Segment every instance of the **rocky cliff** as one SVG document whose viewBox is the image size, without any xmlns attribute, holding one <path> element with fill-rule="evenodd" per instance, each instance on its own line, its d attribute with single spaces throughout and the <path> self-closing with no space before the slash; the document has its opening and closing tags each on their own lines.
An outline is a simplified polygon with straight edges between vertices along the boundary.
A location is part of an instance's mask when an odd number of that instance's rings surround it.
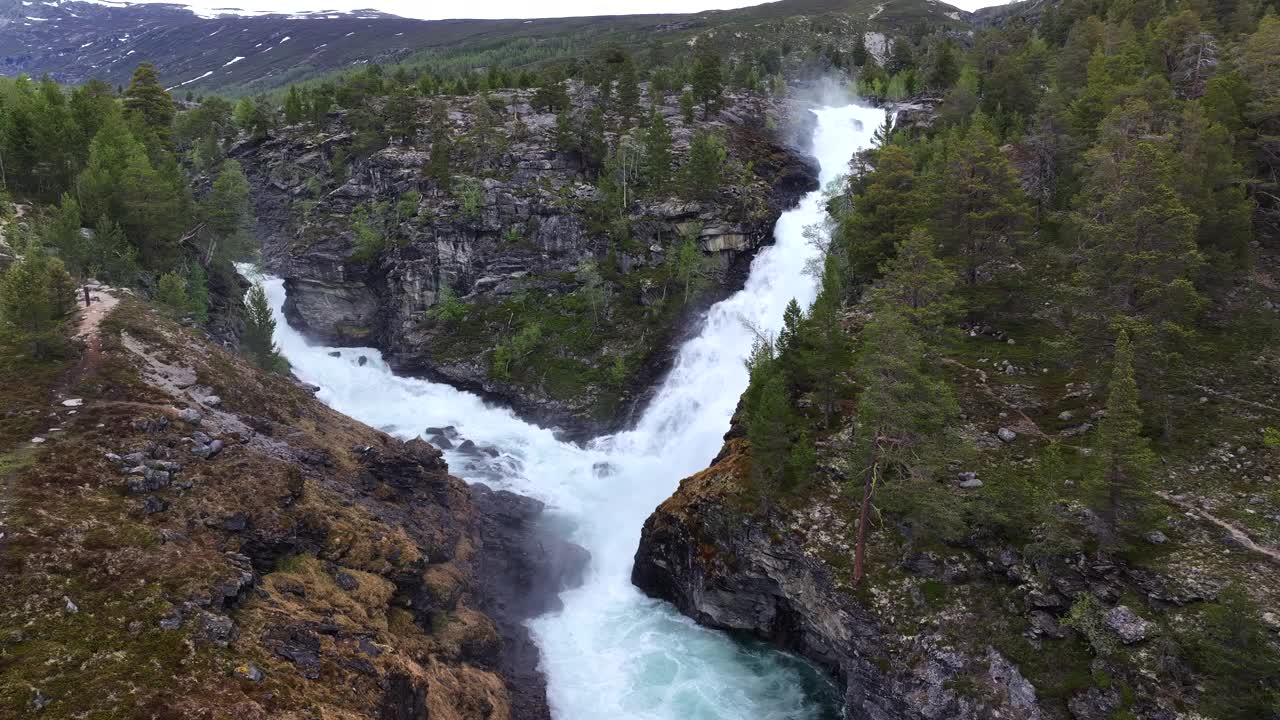
<svg viewBox="0 0 1280 720">
<path fill-rule="evenodd" d="M 804 114 L 759 96 L 733 96 L 716 117 L 695 123 L 698 130 L 720 133 L 727 149 L 722 189 L 697 202 L 664 194 L 628 197 L 623 217 L 600 218 L 600 190 L 580 153 L 557 150 L 557 115 L 531 107 L 532 91 L 507 91 L 480 98 L 446 98 L 453 178 L 448 189 L 425 177 L 435 133 L 428 130 L 428 99 L 418 105 L 422 129 L 412 138 L 361 157 L 351 149 L 357 138 L 345 114 L 334 114 L 323 128 L 289 127 L 235 150 L 250 176 L 267 267 L 287 280 L 290 321 L 321 342 L 378 346 L 399 372 L 428 376 L 496 398 L 533 419 L 583 437 L 617 425 L 666 366 L 677 337 L 702 308 L 740 286 L 755 250 L 772 239 L 772 225 L 780 213 L 815 185 L 815 171 L 800 148 L 784 139 L 803 136 Z M 695 128 L 684 123 L 673 95 L 656 105 L 671 127 L 675 166 L 683 164 Z M 358 252 L 357 212 L 362 207 L 386 245 L 374 258 Z M 683 237 L 694 237 L 701 257 L 683 282 L 672 278 L 673 257 Z M 574 105 L 590 105 L 595 88 L 571 87 Z M 610 111 L 605 137 L 615 145 L 620 120 Z M 438 310 L 451 297 L 463 306 L 455 315 Z M 505 344 L 505 361 L 494 357 Z"/>
<path fill-rule="evenodd" d="M 657 509 L 645 524 L 633 572 L 633 582 L 647 594 L 670 601 L 685 614 L 708 626 L 752 635 L 810 660 L 844 683 L 846 710 L 854 720 L 894 720 L 910 718 L 1040 718 L 1036 688 L 1023 677 L 1017 666 L 992 646 L 976 653 L 957 646 L 927 620 L 910 618 L 919 608 L 895 606 L 888 597 L 855 592 L 848 586 L 845 542 L 849 527 L 831 505 L 840 503 L 840 492 L 833 487 L 806 507 L 762 515 L 749 510 L 750 492 L 743 489 L 742 475 L 750 461 L 741 438 L 733 438 L 711 468 L 684 481 L 676 495 Z M 895 620 L 903 621 L 905 634 L 895 627 Z"/>
<path fill-rule="evenodd" d="M 856 720 L 1017 718 L 1170 720 L 1210 706 L 1228 718 L 1236 698 L 1269 692 L 1254 668 L 1273 666 L 1280 629 L 1274 523 L 1256 520 L 1266 500 L 1258 494 L 1229 501 L 1194 489 L 1168 495 L 1170 518 L 1128 553 L 1104 556 L 1080 549 L 1099 519 L 1077 503 L 1057 503 L 1060 527 L 1044 526 L 1017 540 L 987 531 L 966 532 L 940 543 L 937 529 L 911 526 L 886 508 L 869 531 L 867 576 L 858 587 L 851 582 L 858 491 L 849 480 L 851 426 L 817 442 L 818 469 L 803 487 L 764 496 L 752 473 L 752 449 L 736 424 L 710 468 L 681 482 L 679 490 L 647 519 L 635 559 L 633 582 L 647 594 L 669 601 L 700 624 L 754 636 L 809 659 L 844 685 L 847 716 Z M 1051 399 L 1030 395 L 1031 372 L 995 359 L 996 374 L 946 364 L 967 414 L 964 430 L 975 452 L 957 457 L 940 502 L 964 518 L 1007 518 L 1028 501 L 1015 489 L 1036 472 L 1032 457 L 1049 436 L 1065 443 L 1090 432 L 1097 401 L 1087 384 L 1069 385 Z M 1251 452 L 1240 435 L 1224 440 L 1220 429 L 1204 455 L 1166 458 L 1170 483 L 1236 474 L 1273 478 L 1276 456 Z M 1253 418 L 1253 406 L 1205 397 L 1209 412 L 1221 418 Z M 982 341 L 983 352 L 999 358 L 1007 341 Z M 1246 524 L 1223 519 L 1235 506 L 1256 522 Z"/>
<path fill-rule="evenodd" d="M 0 391 L 7 400 L 0 438 L 0 546 L 6 589 L 0 612 L 0 716 L 216 717 L 549 718 L 537 654 L 521 621 L 556 604 L 556 592 L 578 575 L 586 561 L 582 551 L 542 534 L 538 502 L 464 483 L 451 475 L 439 451 L 421 440 L 404 443 L 333 412 L 285 377 L 265 374 L 119 290 L 119 304 L 105 292 L 81 323 L 82 348 L 59 363 L 32 365 L 17 357 L 0 364 Z"/>
</svg>

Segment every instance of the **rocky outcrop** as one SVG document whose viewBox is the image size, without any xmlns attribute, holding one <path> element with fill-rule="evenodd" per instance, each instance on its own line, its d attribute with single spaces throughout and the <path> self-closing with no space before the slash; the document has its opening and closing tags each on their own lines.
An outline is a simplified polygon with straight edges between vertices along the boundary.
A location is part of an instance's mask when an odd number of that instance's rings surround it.
<svg viewBox="0 0 1280 720">
<path fill-rule="evenodd" d="M 581 438 L 615 426 L 668 364 L 673 343 L 701 309 L 740 286 L 756 249 L 771 241 L 773 224 L 779 214 L 816 185 L 816 171 L 802 152 L 779 141 L 796 120 L 784 106 L 757 96 L 734 96 L 718 117 L 696 126 L 723 135 L 728 152 L 724 190 L 704 202 L 657 196 L 628 201 L 628 212 L 620 218 L 602 221 L 596 209 L 601 197 L 581 156 L 556 150 L 556 114 L 533 109 L 529 91 L 493 92 L 486 101 L 499 108 L 500 125 L 477 130 L 477 98 L 448 98 L 450 131 L 455 147 L 450 189 L 424 179 L 432 135 L 424 128 L 414 139 L 350 161 L 354 137 L 340 114 L 324 128 L 293 127 L 234 150 L 250 177 L 267 268 L 286 279 L 289 321 L 316 340 L 339 345 L 371 345 L 382 349 L 397 371 L 442 380 L 502 401 L 531 419 Z M 703 258 L 693 293 L 672 287 L 663 270 L 683 237 L 694 237 Z M 523 328 L 540 323 L 540 340 L 529 360 L 495 370 L 494 350 Z M 364 207 L 386 242 L 374 257 L 357 254 L 353 217 Z M 657 107 L 671 125 L 677 164 L 687 151 L 695 128 L 683 124 L 674 96 Z M 457 297 L 467 310 L 463 320 L 451 320 L 432 313 L 446 295 Z M 559 317 L 598 328 L 589 338 L 549 327 Z M 605 302 L 583 301 L 583 287 L 598 282 Z M 574 87 L 574 104 L 585 106 L 594 90 Z"/>
<path fill-rule="evenodd" d="M 538 501 L 465 483 L 451 475 L 440 451 L 423 440 L 402 442 L 332 411 L 288 378 L 267 374 L 130 297 L 121 297 L 74 371 L 74 384 L 47 373 L 31 382 L 49 383 L 47 406 L 34 408 L 55 427 L 27 446 L 6 474 L 0 513 L 0 551 L 11 585 L 0 613 L 0 654 L 23 658 L 0 674 L 0 706 L 18 708 L 40 699 L 43 717 L 229 714 L 253 720 L 299 713 L 325 717 L 502 719 L 549 717 L 545 686 L 524 620 L 558 603 L 557 592 L 580 581 L 586 553 L 544 530 Z M 77 387 L 77 397 L 56 396 L 54 388 Z"/>
<path fill-rule="evenodd" d="M 1035 690 L 1015 665 L 993 648 L 981 655 L 965 653 L 928 629 L 906 636 L 885 622 L 875 607 L 838 580 L 838 566 L 805 546 L 807 533 L 791 524 L 782 510 L 764 517 L 743 511 L 737 488 L 746 460 L 741 439 L 730 440 L 721 458 L 709 469 L 682 482 L 681 489 L 646 520 L 633 571 L 632 581 L 646 594 L 670 601 L 682 612 L 706 626 L 748 634 L 811 660 L 844 684 L 846 712 L 852 720 L 885 720 L 950 718 L 972 720 L 991 717 L 1041 718 Z M 815 523 L 832 533 L 840 532 L 828 516 Z"/>
</svg>

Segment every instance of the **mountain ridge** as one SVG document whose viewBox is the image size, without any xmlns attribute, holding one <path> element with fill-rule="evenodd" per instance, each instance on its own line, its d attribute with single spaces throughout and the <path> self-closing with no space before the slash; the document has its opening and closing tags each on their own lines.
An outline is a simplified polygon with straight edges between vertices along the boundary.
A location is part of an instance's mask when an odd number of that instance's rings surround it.
<svg viewBox="0 0 1280 720">
<path fill-rule="evenodd" d="M 173 90 L 243 95 L 268 91 L 325 74 L 373 63 L 429 63 L 438 57 L 481 50 L 497 42 L 524 41 L 535 47 L 577 54 L 603 44 L 685 43 L 691 34 L 724 28 L 739 37 L 767 30 L 761 25 L 805 16 L 858 15 L 869 30 L 891 31 L 921 20 L 931 24 L 966 26 L 971 14 L 934 0 L 898 0 L 881 4 L 868 0 L 787 0 L 739 9 L 696 13 L 497 20 L 415 20 L 373 11 L 290 13 L 204 17 L 178 4 L 111 4 L 81 0 L 26 5 L 20 0 L 5 0 L 0 3 L 0 74 L 48 75 L 65 84 L 80 84 L 94 77 L 121 86 L 140 61 L 151 61 L 159 68 L 163 84 Z"/>
</svg>

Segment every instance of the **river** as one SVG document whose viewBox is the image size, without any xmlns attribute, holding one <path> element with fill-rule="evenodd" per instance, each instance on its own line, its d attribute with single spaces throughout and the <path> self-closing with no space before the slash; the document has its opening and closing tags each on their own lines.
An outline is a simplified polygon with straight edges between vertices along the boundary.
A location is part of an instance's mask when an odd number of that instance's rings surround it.
<svg viewBox="0 0 1280 720">
<path fill-rule="evenodd" d="M 786 304 L 794 297 L 805 307 L 815 298 L 817 278 L 805 272 L 806 264 L 820 252 L 805 238 L 804 228 L 824 220 L 821 190 L 808 194 L 776 223 L 774 244 L 757 254 L 744 289 L 709 309 L 700 333 L 680 347 L 674 366 L 634 429 L 596 440 L 585 447 L 560 442 L 548 431 L 449 386 L 393 375 L 375 349 L 344 349 L 334 358 L 330 348 L 310 345 L 283 318 L 284 281 L 267 277 L 266 289 L 277 318 L 276 341 L 300 378 L 321 387 L 318 398 L 340 412 L 408 440 L 432 426 L 455 426 L 461 436 L 500 450 L 499 457 L 480 459 L 446 450 L 453 474 L 534 497 L 548 504 L 550 518 L 592 554 L 584 585 L 563 594 L 564 610 L 534 619 L 529 625 L 541 651 L 553 715 L 559 720 L 826 720 L 840 717 L 838 692 L 804 661 L 694 625 L 665 603 L 646 598 L 630 584 L 630 569 L 643 522 L 655 507 L 674 492 L 680 479 L 704 468 L 717 452 L 747 378 L 744 363 L 753 341 L 751 326 L 776 333 Z M 883 111 L 850 104 L 818 109 L 813 144 L 823 186 L 845 172 L 852 153 L 868 144 Z"/>
</svg>

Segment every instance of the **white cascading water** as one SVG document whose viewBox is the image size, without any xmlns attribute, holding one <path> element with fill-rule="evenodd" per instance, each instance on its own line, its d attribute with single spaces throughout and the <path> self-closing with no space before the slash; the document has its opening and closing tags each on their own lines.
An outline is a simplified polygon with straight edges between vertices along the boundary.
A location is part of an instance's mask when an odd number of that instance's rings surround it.
<svg viewBox="0 0 1280 720">
<path fill-rule="evenodd" d="M 495 460 L 445 452 L 452 472 L 470 481 L 479 481 L 543 500 L 553 518 L 592 555 L 584 586 L 563 593 L 564 610 L 534 619 L 529 625 L 541 650 L 553 714 L 560 720 L 817 720 L 840 716 L 833 692 L 801 661 L 697 626 L 664 603 L 646 598 L 630 584 L 630 573 L 643 522 L 654 508 L 674 492 L 680 479 L 704 468 L 720 449 L 722 437 L 748 380 L 744 364 L 754 337 L 751 327 L 776 333 L 786 304 L 794 297 L 806 307 L 816 296 L 816 279 L 804 269 L 819 251 L 804 236 L 804 228 L 824 220 L 823 196 L 819 189 L 781 216 L 775 228 L 776 243 L 757 254 L 744 289 L 710 309 L 700 334 L 681 347 L 673 369 L 634 429 L 597 440 L 585 448 L 560 442 L 548 431 L 449 386 L 393 375 L 376 350 L 334 349 L 310 345 L 285 322 L 283 281 L 267 277 L 266 288 L 278 322 L 275 339 L 299 377 L 322 388 L 317 397 L 337 410 L 407 440 L 434 426 L 455 426 L 460 436 L 502 452 Z M 867 145 L 883 111 L 850 105 L 818 109 L 813 144 L 823 186 L 845 172 L 853 152 Z"/>
</svg>

